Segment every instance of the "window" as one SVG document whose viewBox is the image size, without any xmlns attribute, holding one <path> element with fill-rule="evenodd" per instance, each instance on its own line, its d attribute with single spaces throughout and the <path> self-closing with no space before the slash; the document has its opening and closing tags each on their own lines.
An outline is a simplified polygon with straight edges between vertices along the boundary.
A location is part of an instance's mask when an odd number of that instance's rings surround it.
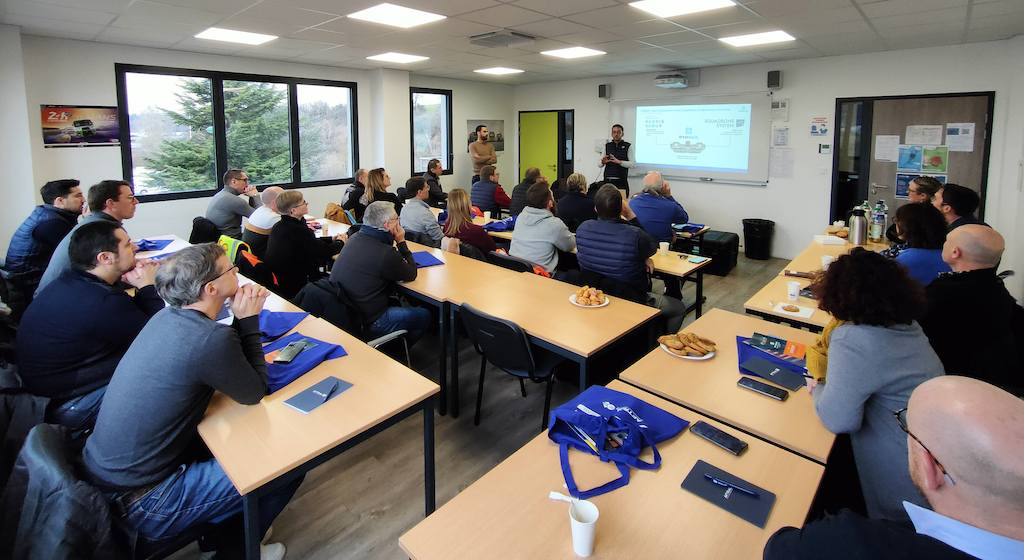
<svg viewBox="0 0 1024 560">
<path fill-rule="evenodd" d="M 410 88 L 411 98 L 411 116 L 412 140 L 411 149 L 413 174 L 421 174 L 427 171 L 428 162 L 433 159 L 439 159 L 445 174 L 451 174 L 452 160 L 451 138 L 452 134 L 452 92 L 448 90 L 417 88 Z"/>
<path fill-rule="evenodd" d="M 122 161 L 125 178 L 132 182 L 141 201 L 207 196 L 217 191 L 224 171 L 235 168 L 245 170 L 253 183 L 262 186 L 276 185 L 289 188 L 350 183 L 357 163 L 355 84 L 301 79 L 150 67 L 117 64 L 116 69 L 121 122 L 128 123 L 128 142 L 122 142 Z"/>
</svg>

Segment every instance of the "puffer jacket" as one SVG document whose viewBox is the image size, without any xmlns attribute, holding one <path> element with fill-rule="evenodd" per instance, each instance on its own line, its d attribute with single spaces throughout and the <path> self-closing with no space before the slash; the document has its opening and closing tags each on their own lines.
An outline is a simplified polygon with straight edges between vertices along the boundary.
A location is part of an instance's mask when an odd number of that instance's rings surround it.
<svg viewBox="0 0 1024 560">
<path fill-rule="evenodd" d="M 650 281 L 645 265 L 646 260 L 658 251 L 658 241 L 643 229 L 636 217 L 628 222 L 620 218 L 611 220 L 602 219 L 585 221 L 576 231 L 577 255 L 581 269 L 595 272 L 626 283 L 640 293 L 648 293 L 650 286 Z"/>
<path fill-rule="evenodd" d="M 45 270 L 52 255 L 57 246 L 76 224 L 78 216 L 70 211 L 61 209 L 49 204 L 36 206 L 30 215 L 16 231 L 11 240 L 7 252 L 5 269 L 12 277 L 31 284 L 33 289 Z M 35 229 L 46 224 L 50 239 L 45 243 L 35 233 Z M 47 222 L 54 221 L 58 226 L 54 227 Z"/>
</svg>

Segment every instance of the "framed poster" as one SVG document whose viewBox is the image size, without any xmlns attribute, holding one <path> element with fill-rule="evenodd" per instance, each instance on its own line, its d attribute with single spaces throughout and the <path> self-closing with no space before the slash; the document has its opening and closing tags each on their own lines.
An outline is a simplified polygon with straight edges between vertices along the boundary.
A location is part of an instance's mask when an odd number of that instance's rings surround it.
<svg viewBox="0 0 1024 560">
<path fill-rule="evenodd" d="M 44 148 L 68 147 L 120 146 L 120 134 L 117 107 L 98 106 L 41 105 L 41 118 Z"/>
</svg>

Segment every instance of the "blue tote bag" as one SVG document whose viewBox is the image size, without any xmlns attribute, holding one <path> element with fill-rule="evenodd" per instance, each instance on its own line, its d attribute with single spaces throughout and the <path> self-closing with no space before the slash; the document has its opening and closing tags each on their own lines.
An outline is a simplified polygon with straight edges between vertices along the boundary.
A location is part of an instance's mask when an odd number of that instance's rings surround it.
<svg viewBox="0 0 1024 560">
<path fill-rule="evenodd" d="M 628 484 L 631 467 L 644 470 L 656 470 L 662 462 L 656 444 L 676 436 L 688 426 L 689 422 L 631 395 L 599 386 L 592 386 L 569 402 L 551 411 L 548 432 L 549 438 L 560 445 L 561 466 L 570 495 L 580 499 L 586 499 L 609 492 Z M 620 472 L 621 477 L 590 490 L 580 490 L 575 483 L 568 458 L 569 447 L 597 456 L 603 461 L 613 461 Z M 654 460 L 649 464 L 639 459 L 640 451 L 649 446 L 654 451 Z"/>
</svg>

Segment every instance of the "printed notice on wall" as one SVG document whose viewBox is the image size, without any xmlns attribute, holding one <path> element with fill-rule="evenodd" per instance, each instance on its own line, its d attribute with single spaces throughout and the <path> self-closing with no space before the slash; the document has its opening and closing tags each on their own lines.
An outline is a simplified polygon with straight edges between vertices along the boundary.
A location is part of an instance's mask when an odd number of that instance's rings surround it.
<svg viewBox="0 0 1024 560">
<path fill-rule="evenodd" d="M 789 99 L 774 100 L 773 98 L 772 105 L 771 120 L 776 121 L 788 121 L 789 115 Z"/>
<path fill-rule="evenodd" d="M 769 165 L 769 177 L 779 179 L 793 179 L 794 175 L 795 161 L 795 149 L 788 147 L 775 147 L 771 149 Z"/>
<path fill-rule="evenodd" d="M 813 137 L 825 137 L 829 132 L 829 117 L 825 116 L 819 117 L 812 117 L 810 127 L 810 135 Z"/>
<path fill-rule="evenodd" d="M 875 148 L 874 159 L 878 162 L 897 162 L 899 155 L 900 136 L 896 135 L 876 135 L 875 140 Z"/>
<path fill-rule="evenodd" d="M 974 152 L 975 123 L 948 123 L 946 126 L 946 145 L 950 152 Z"/>
<path fill-rule="evenodd" d="M 906 127 L 906 135 L 905 144 L 911 144 L 942 145 L 943 125 L 912 125 Z"/>
<path fill-rule="evenodd" d="M 777 127 L 773 129 L 773 147 L 785 147 L 789 146 L 789 127 Z"/>
</svg>

